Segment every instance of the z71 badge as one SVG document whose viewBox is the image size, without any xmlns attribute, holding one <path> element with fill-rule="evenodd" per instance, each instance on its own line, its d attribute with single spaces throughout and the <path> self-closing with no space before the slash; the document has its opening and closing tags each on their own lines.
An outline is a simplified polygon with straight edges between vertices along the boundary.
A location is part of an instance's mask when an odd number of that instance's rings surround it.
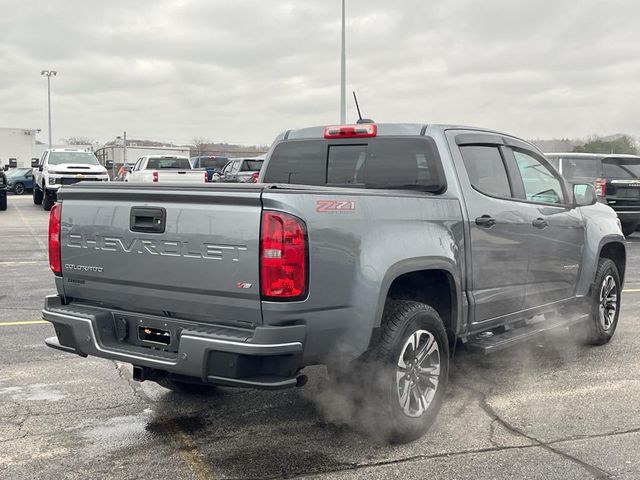
<svg viewBox="0 0 640 480">
<path fill-rule="evenodd" d="M 354 211 L 356 203 L 355 201 L 327 200 L 318 200 L 316 203 L 316 211 L 320 213 L 350 211 Z"/>
</svg>

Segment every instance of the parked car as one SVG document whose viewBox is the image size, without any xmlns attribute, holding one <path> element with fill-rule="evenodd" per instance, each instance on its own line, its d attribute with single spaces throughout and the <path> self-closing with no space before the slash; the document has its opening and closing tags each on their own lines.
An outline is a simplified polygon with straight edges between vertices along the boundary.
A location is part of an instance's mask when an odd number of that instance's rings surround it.
<svg viewBox="0 0 640 480">
<path fill-rule="evenodd" d="M 42 204 L 44 210 L 50 210 L 56 200 L 59 188 L 64 185 L 71 185 L 83 181 L 90 181 L 109 182 L 109 176 L 105 167 L 100 165 L 95 155 L 91 152 L 79 149 L 65 148 L 63 149 L 49 149 L 44 151 L 41 158 L 32 162 L 34 176 L 33 181 L 33 202 L 37 205 Z"/>
<path fill-rule="evenodd" d="M 0 211 L 5 211 L 7 208 L 7 180 L 4 171 L 0 170 Z"/>
<path fill-rule="evenodd" d="M 486 354 L 550 332 L 570 328 L 588 344 L 607 344 L 616 330 L 626 263 L 625 241 L 614 211 L 597 202 L 592 183 L 569 186 L 535 146 L 509 135 L 465 127 L 418 124 L 359 124 L 292 130 L 278 136 L 265 161 L 258 184 L 212 184 L 200 190 L 161 185 L 153 191 L 129 186 L 84 184 L 61 192 L 61 201 L 50 214 L 49 237 L 50 263 L 59 292 L 46 298 L 42 317 L 54 324 L 57 336 L 46 340 L 48 346 L 82 356 L 90 355 L 132 364 L 136 381 L 151 380 L 177 391 L 219 385 L 274 389 L 305 385 L 304 366 L 326 363 L 333 377 L 353 382 L 351 390 L 376 410 L 369 421 L 390 441 L 410 441 L 425 434 L 445 398 L 451 347 L 459 341 Z"/>
<path fill-rule="evenodd" d="M 565 179 L 571 182 L 585 183 L 590 182 L 594 184 L 599 202 L 608 205 L 616 212 L 622 223 L 622 230 L 625 236 L 632 234 L 640 224 L 640 157 L 633 155 L 569 153 L 551 153 L 546 155 L 550 162 L 556 166 Z"/>
<path fill-rule="evenodd" d="M 133 167 L 127 174 L 124 181 L 131 183 L 205 183 L 207 180 L 207 172 L 193 170 L 188 157 L 157 155 L 148 155 L 140 158 Z"/>
<path fill-rule="evenodd" d="M 18 168 L 10 170 L 7 174 L 7 185 L 8 191 L 15 193 L 17 195 L 22 195 L 26 192 L 32 192 L 33 188 L 33 170 L 30 168 Z"/>
<path fill-rule="evenodd" d="M 206 170 L 208 175 L 207 181 L 209 182 L 213 181 L 213 176 L 218 173 L 220 173 L 228 161 L 228 158 L 224 156 L 200 156 L 192 157 L 190 160 L 193 169 L 202 171 Z"/>
<path fill-rule="evenodd" d="M 247 158 L 240 158 L 230 159 L 219 175 L 214 175 L 214 181 L 219 182 L 242 183 L 256 183 L 265 158 L 264 156 L 257 156 L 259 157 Z"/>
</svg>

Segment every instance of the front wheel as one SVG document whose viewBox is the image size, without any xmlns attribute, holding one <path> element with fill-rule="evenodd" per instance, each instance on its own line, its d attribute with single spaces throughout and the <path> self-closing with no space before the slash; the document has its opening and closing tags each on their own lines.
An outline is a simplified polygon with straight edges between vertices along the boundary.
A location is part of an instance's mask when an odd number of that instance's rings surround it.
<svg viewBox="0 0 640 480">
<path fill-rule="evenodd" d="M 366 362 L 372 366 L 371 371 L 373 375 L 369 383 L 372 397 L 380 400 L 379 409 L 373 421 L 378 423 L 378 431 L 383 433 L 386 440 L 392 443 L 403 443 L 415 440 L 424 435 L 433 423 L 441 406 L 448 381 L 449 357 L 449 346 L 443 323 L 438 314 L 432 307 L 422 303 L 411 301 L 393 301 L 386 308 L 383 320 L 381 340 L 378 345 L 368 352 Z"/>
<path fill-rule="evenodd" d="M 3 193 L 0 193 L 0 211 L 4 211 L 7 210 L 7 197 L 5 192 L 1 192 Z"/>
<path fill-rule="evenodd" d="M 25 191 L 25 188 L 23 184 L 21 183 L 16 183 L 14 186 L 14 190 L 13 190 L 15 195 L 23 195 Z"/>
<path fill-rule="evenodd" d="M 591 313 L 589 319 L 583 324 L 579 324 L 574 327 L 574 332 L 580 341 L 589 345 L 603 345 L 609 342 L 613 336 L 617 327 L 620 309 L 621 284 L 618 269 L 612 260 L 602 257 L 599 261 L 591 296 Z"/>
<path fill-rule="evenodd" d="M 32 193 L 33 199 L 33 203 L 36 205 L 41 205 L 43 200 L 43 192 L 38 186 L 34 185 Z"/>
<path fill-rule="evenodd" d="M 56 195 L 57 194 L 48 192 L 45 190 L 43 197 L 42 204 L 45 211 L 50 211 L 56 200 Z"/>
</svg>

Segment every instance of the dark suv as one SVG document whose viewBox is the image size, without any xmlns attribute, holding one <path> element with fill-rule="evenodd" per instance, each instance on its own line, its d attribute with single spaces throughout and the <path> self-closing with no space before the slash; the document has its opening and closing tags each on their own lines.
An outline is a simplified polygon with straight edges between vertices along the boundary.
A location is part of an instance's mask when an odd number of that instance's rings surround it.
<svg viewBox="0 0 640 480">
<path fill-rule="evenodd" d="M 592 182 L 595 186 L 599 201 L 611 207 L 617 214 L 622 224 L 623 233 L 627 236 L 634 232 L 640 224 L 640 157 L 635 155 L 572 153 L 552 153 L 546 155 L 549 160 L 560 172 L 565 179 L 572 183 L 579 183 Z"/>
<path fill-rule="evenodd" d="M 3 211 L 7 209 L 7 181 L 5 173 L 0 169 L 0 211 Z"/>
</svg>

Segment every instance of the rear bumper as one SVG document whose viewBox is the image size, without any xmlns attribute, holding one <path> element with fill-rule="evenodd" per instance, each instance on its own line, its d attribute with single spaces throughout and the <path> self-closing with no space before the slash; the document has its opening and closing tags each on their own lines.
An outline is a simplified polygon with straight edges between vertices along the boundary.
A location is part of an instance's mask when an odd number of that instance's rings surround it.
<svg viewBox="0 0 640 480">
<path fill-rule="evenodd" d="M 306 328 L 302 325 L 279 327 L 261 327 L 251 330 L 201 324 L 162 317 L 158 317 L 77 304 L 63 305 L 59 296 L 47 296 L 42 317 L 54 325 L 57 337 L 47 339 L 45 343 L 53 348 L 82 356 L 92 356 L 129 363 L 133 365 L 171 374 L 196 378 L 208 383 L 257 388 L 284 388 L 296 385 L 301 367 L 304 340 L 306 335 Z M 164 328 L 176 335 L 169 346 L 160 348 L 141 344 L 135 333 L 138 324 L 155 328 Z"/>
<path fill-rule="evenodd" d="M 618 210 L 614 208 L 614 210 L 621 222 L 626 223 L 640 223 L 640 210 L 636 210 L 626 209 L 622 208 Z"/>
</svg>

